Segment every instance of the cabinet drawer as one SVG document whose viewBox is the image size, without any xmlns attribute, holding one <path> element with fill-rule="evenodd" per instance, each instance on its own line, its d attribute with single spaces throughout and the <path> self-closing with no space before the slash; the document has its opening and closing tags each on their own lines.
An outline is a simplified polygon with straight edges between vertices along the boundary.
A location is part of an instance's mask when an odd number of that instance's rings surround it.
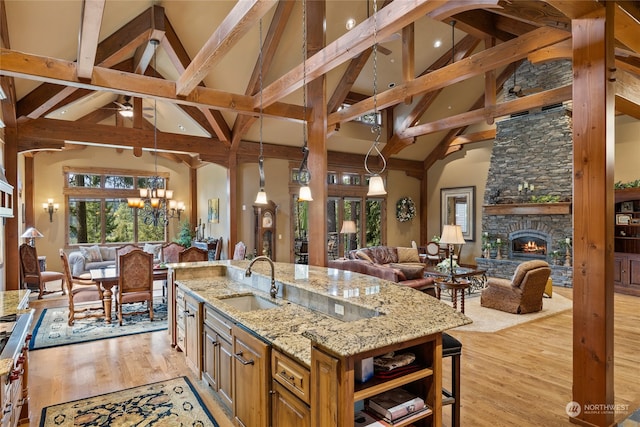
<svg viewBox="0 0 640 427">
<path fill-rule="evenodd" d="M 232 322 L 228 319 L 222 315 L 216 310 L 206 305 L 205 304 L 204 323 L 215 331 L 223 338 L 231 342 L 232 326 Z"/>
<path fill-rule="evenodd" d="M 179 310 L 184 310 L 185 306 L 185 293 L 182 289 L 178 287 L 176 291 L 176 308 Z"/>
<path fill-rule="evenodd" d="M 308 369 L 279 351 L 273 349 L 272 356 L 272 374 L 273 378 L 306 403 L 310 404 L 309 392 L 310 394 L 310 374 Z"/>
</svg>

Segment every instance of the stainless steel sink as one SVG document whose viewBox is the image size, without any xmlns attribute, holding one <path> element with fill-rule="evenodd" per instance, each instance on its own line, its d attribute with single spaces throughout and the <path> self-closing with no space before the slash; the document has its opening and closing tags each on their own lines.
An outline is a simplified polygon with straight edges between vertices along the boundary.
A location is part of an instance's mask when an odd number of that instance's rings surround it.
<svg viewBox="0 0 640 427">
<path fill-rule="evenodd" d="M 270 309 L 279 307 L 279 305 L 267 299 L 254 295 L 241 295 L 243 296 L 232 297 L 223 299 L 222 301 L 227 304 L 241 311 L 249 311 Z"/>
</svg>

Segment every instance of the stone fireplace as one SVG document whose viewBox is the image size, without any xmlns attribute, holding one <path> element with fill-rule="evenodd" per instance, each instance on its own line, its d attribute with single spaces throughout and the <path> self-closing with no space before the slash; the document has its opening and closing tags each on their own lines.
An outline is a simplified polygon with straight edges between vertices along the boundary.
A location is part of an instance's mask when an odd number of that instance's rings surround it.
<svg viewBox="0 0 640 427">
<path fill-rule="evenodd" d="M 572 135 L 570 103 L 529 111 L 496 122 L 496 136 L 492 152 L 483 203 L 482 224 L 482 234 L 487 233 L 489 241 L 494 242 L 499 238 L 503 243 L 501 250 L 501 259 L 489 258 L 475 258 L 479 267 L 487 270 L 489 276 L 510 278 L 518 264 L 526 260 L 539 259 L 548 261 L 552 268 L 553 285 L 572 286 L 572 267 L 563 265 L 555 265 L 551 256 L 554 251 L 565 251 L 561 244 L 567 238 L 573 239 L 571 206 L 572 188 Z M 517 69 L 518 80 L 526 87 L 554 88 L 571 82 L 571 61 L 561 60 L 538 65 L 525 62 Z M 505 89 L 501 97 L 515 97 Z M 555 203 L 545 203 L 553 198 Z M 563 256 L 560 262 L 566 262 Z"/>
</svg>

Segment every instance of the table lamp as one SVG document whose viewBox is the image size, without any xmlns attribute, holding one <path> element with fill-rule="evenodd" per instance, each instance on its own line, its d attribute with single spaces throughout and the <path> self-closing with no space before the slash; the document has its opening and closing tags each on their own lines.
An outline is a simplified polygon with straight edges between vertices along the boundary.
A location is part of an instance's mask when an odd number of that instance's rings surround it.
<svg viewBox="0 0 640 427">
<path fill-rule="evenodd" d="M 35 247 L 35 238 L 39 238 L 44 237 L 38 230 L 33 227 L 29 227 L 21 236 L 21 238 L 29 239 L 28 240 L 28 242 L 30 246 Z"/>
<path fill-rule="evenodd" d="M 355 221 L 351 220 L 344 220 L 342 226 L 340 233 L 348 235 L 349 234 L 355 234 L 357 230 L 356 231 L 356 226 Z M 349 236 L 345 236 L 345 240 L 347 244 L 347 253 L 350 249 L 350 245 Z"/>
<path fill-rule="evenodd" d="M 453 257 L 454 245 L 459 244 L 466 244 L 462 234 L 461 226 L 457 225 L 444 225 L 440 239 L 440 243 L 449 245 L 448 246 L 450 262 L 449 265 L 450 274 L 449 281 L 455 283 L 456 281 L 454 276 L 453 261 Z"/>
</svg>

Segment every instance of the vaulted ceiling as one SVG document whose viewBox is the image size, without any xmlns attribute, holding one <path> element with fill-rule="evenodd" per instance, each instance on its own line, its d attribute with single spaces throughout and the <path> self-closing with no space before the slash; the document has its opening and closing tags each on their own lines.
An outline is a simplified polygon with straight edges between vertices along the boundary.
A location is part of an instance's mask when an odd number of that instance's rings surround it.
<svg viewBox="0 0 640 427">
<path fill-rule="evenodd" d="M 572 86 L 526 92 L 536 82 L 519 82 L 527 96 L 496 96 L 503 88 L 511 89 L 514 66 L 525 60 L 535 62 L 572 58 L 571 20 L 605 6 L 597 1 L 517 1 L 489 0 L 439 1 L 428 0 L 326 1 L 325 20 L 320 13 L 303 13 L 302 1 L 249 0 L 233 1 L 169 1 L 59 0 L 37 1 L 0 0 L 0 81 L 5 98 L 2 102 L 2 122 L 18 129 L 19 151 L 68 148 L 91 144 L 133 148 L 135 153 L 154 148 L 153 126 L 158 125 L 157 148 L 197 168 L 201 161 L 225 164 L 233 151 L 239 159 L 256 158 L 256 143 L 262 138 L 266 146 L 265 156 L 299 158 L 303 130 L 302 119 L 320 105 L 304 105 L 303 85 L 322 75 L 326 75 L 327 146 L 331 153 L 366 154 L 373 138 L 368 126 L 351 121 L 375 108 L 383 112 L 386 126 L 382 153 L 391 160 L 418 160 L 428 168 L 434 161 L 473 142 L 492 139 L 495 118 L 569 100 Z M 615 14 L 616 61 L 616 109 L 640 120 L 640 9 L 635 1 L 618 1 Z M 320 25 L 327 29 L 324 46 L 304 35 Z M 132 106 L 133 118 L 123 118 L 118 112 L 125 103 Z M 357 25 L 349 31 L 344 25 L 350 17 Z"/>
</svg>

